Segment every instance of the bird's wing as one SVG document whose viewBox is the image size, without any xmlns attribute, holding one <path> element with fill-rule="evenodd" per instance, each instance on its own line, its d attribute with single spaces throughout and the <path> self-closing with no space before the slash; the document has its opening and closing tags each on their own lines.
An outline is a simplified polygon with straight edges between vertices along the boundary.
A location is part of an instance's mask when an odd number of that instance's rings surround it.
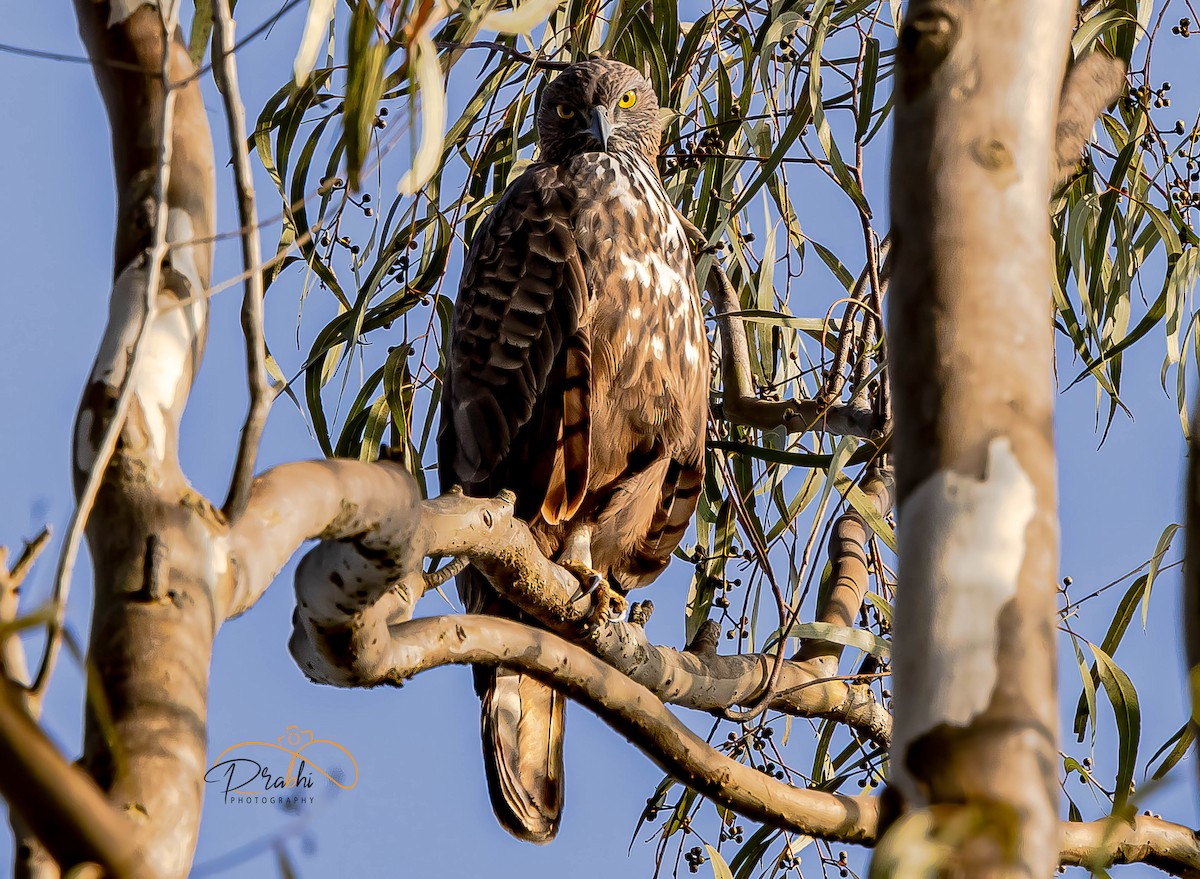
<svg viewBox="0 0 1200 879">
<path fill-rule="evenodd" d="M 583 327 L 588 300 L 586 273 L 571 224 L 576 194 L 552 166 L 535 165 L 510 186 L 477 232 L 465 262 L 448 350 L 439 439 L 439 460 L 443 488 L 459 483 L 469 494 L 484 495 L 509 487 L 518 494 L 518 515 L 530 520 L 539 510 L 551 525 L 570 517 L 581 503 L 587 486 L 590 436 L 590 353 Z"/>
</svg>

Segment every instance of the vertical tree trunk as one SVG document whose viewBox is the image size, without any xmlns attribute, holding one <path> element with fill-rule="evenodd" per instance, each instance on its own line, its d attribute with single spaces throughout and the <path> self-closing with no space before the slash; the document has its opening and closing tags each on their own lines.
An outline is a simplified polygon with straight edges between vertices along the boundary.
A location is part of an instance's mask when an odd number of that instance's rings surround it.
<svg viewBox="0 0 1200 879">
<path fill-rule="evenodd" d="M 220 514 L 188 485 L 177 460 L 178 424 L 203 350 L 214 225 L 213 147 L 196 71 L 175 28 L 163 47 L 171 3 L 123 4 L 75 0 L 79 24 L 110 119 L 118 203 L 112 297 L 108 324 L 77 415 L 74 449 L 76 486 L 83 486 L 111 422 L 122 417 L 118 402 L 126 395 L 129 408 L 87 526 L 96 591 L 88 657 L 103 690 L 103 705 L 88 701 L 83 763 L 114 805 L 132 820 L 137 840 L 156 876 L 183 877 L 190 868 L 198 831 L 206 757 L 205 724 L 207 687 L 213 637 L 223 615 L 215 595 L 230 576 Z M 170 89 L 164 88 L 164 51 L 168 52 Z"/>
<path fill-rule="evenodd" d="M 1069 42 L 1072 4 L 1066 0 L 913 0 L 900 33 L 892 182 L 894 257 L 889 318 L 890 367 L 895 393 L 895 451 L 901 537 L 894 662 L 896 726 L 891 759 L 892 784 L 909 813 L 890 827 L 872 865 L 880 873 L 917 854 L 919 838 L 935 844 L 943 870 L 962 875 L 1052 875 L 1057 861 L 1057 708 L 1055 686 L 1056 477 L 1052 430 L 1051 243 L 1048 215 L 1056 116 Z"/>
</svg>

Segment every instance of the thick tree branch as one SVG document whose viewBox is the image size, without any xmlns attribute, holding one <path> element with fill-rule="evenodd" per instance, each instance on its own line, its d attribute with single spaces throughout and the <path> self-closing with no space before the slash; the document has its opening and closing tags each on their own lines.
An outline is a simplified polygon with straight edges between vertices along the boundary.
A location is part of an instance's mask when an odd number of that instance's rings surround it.
<svg viewBox="0 0 1200 879">
<path fill-rule="evenodd" d="M 148 251 L 135 272 L 145 276 L 130 285 L 141 290 L 140 302 L 129 302 L 140 316 L 120 380 L 115 404 L 107 416 L 101 439 L 88 450 L 86 474 L 71 517 L 55 576 L 53 595 L 54 618 L 49 626 L 42 659 L 32 686 L 33 698 L 40 699 L 52 675 L 61 642 L 61 630 L 65 617 L 71 579 L 87 521 L 96 501 L 109 463 L 115 451 L 128 414 L 139 387 L 146 385 L 144 362 L 151 335 L 148 331 L 156 321 L 156 310 L 167 250 L 168 224 L 167 194 L 170 183 L 176 92 L 169 87 L 171 64 L 166 35 L 172 33 L 178 18 L 178 3 L 172 6 L 170 21 L 164 21 L 160 67 L 163 97 L 159 104 L 158 128 L 164 134 L 159 140 L 149 207 L 153 220 Z M 85 457 L 77 443 L 77 465 L 82 471 Z M 132 300 L 137 290 L 126 290 Z"/>
<path fill-rule="evenodd" d="M 1084 866 L 1098 873 L 1111 864 L 1145 863 L 1171 874 L 1189 879 L 1200 879 L 1200 844 L 1195 831 L 1181 825 L 1144 815 L 1135 817 L 1132 824 L 1107 820 L 1088 822 L 1062 822 L 1060 863 L 1065 866 Z"/>
<path fill-rule="evenodd" d="M 897 591 L 892 669 L 896 725 L 888 783 L 909 808 L 940 816 L 998 815 L 1002 820 L 977 821 L 950 840 L 941 871 L 981 877 L 1048 876 L 1057 862 L 1058 767 L 1054 581 L 1058 564 L 1057 482 L 1053 437 L 1053 339 L 1049 292 L 1054 269 L 1047 205 L 1054 161 L 1055 128 L 1070 42 L 1073 0 L 911 1 L 898 37 L 891 181 L 893 259 L 888 332 L 895 426 L 893 437 L 900 517 Z M 900 822 L 882 838 L 872 864 L 902 863 L 913 855 Z"/>
<path fill-rule="evenodd" d="M 111 717 L 101 723 L 90 700 L 86 712 L 83 763 L 118 813 L 133 814 L 131 837 L 159 877 L 182 877 L 190 867 L 198 829 L 203 784 L 208 671 L 217 622 L 212 597 L 221 581 L 231 576 L 221 538 L 223 524 L 218 513 L 189 486 L 177 463 L 178 427 L 202 351 L 206 329 L 214 212 L 212 143 L 198 81 L 181 85 L 195 70 L 173 24 L 177 3 L 115 4 L 76 0 L 77 18 L 111 122 L 118 210 L 109 319 L 77 417 L 74 449 L 77 485 L 96 457 L 101 436 L 115 421 L 121 428 L 119 443 L 105 472 L 87 531 L 93 566 L 95 595 L 88 660 L 100 682 Z M 128 374 L 132 389 L 128 417 L 119 419 L 113 405 L 120 382 Z M 145 351 L 139 366 L 131 368 L 128 347 L 141 335 Z M 132 70 L 159 70 L 166 64 L 166 76 L 149 76 Z M 155 277 L 164 245 L 169 255 Z M 165 176 L 163 156 L 170 156 L 170 177 Z"/>
<path fill-rule="evenodd" d="M 720 754 L 673 715 L 655 694 L 576 645 L 519 623 L 494 617 L 453 615 L 411 621 L 392 627 L 391 649 L 386 656 L 392 680 L 398 682 L 424 670 L 446 664 L 503 664 L 543 677 L 592 710 L 671 775 L 701 793 L 751 819 L 801 834 L 853 843 L 868 843 L 874 836 L 877 819 L 877 800 L 865 796 L 855 797 L 797 788 L 776 780 L 751 767 Z"/>
<path fill-rule="evenodd" d="M 231 529 L 230 552 L 238 577 L 219 605 L 227 617 L 248 609 L 301 542 L 317 536 L 327 540 L 307 555 L 297 573 L 297 646 L 310 643 L 323 660 L 308 666 L 309 655 L 296 657 L 310 674 L 343 686 L 376 682 L 383 673 L 377 631 L 364 635 L 378 617 L 394 623 L 411 617 L 414 604 L 428 588 L 420 566 L 426 556 L 464 556 L 483 572 L 504 597 L 559 634 L 582 643 L 603 660 L 670 703 L 710 712 L 761 699 L 769 681 L 771 657 L 756 655 L 718 656 L 714 644 L 701 643 L 682 651 L 650 644 L 639 625 L 596 618 L 594 598 L 580 594 L 576 577 L 543 557 L 526 525 L 514 517 L 511 498 L 475 499 L 452 493 L 423 503 L 409 474 L 397 464 L 329 461 L 288 464 L 271 470 L 257 481 L 244 517 Z M 887 744 L 891 718 L 865 686 L 831 678 L 824 664 L 788 661 L 784 666 L 772 707 L 795 715 L 837 718 L 877 743 Z"/>
<path fill-rule="evenodd" d="M 447 664 L 493 664 L 519 668 L 545 679 L 594 711 L 668 773 L 699 792 L 745 816 L 771 826 L 824 839 L 872 846 L 877 841 L 878 807 L 876 798 L 848 796 L 795 788 L 772 779 L 715 751 L 683 724 L 663 705 L 658 696 L 576 645 L 543 631 L 510 620 L 472 615 L 452 615 L 397 623 L 378 634 L 387 646 L 379 661 L 389 671 L 379 682 L 398 684 L 418 673 Z M 1102 867 L 1112 863 L 1146 862 L 1174 875 L 1195 879 L 1200 876 L 1200 842 L 1188 827 L 1141 815 L 1129 826 L 1108 822 L 1062 822 L 1062 864 Z"/>
<path fill-rule="evenodd" d="M 828 543 L 829 574 L 821 589 L 822 599 L 818 605 L 816 618 L 819 622 L 846 628 L 853 626 L 860 612 L 869 588 L 868 545 L 874 533 L 861 514 L 851 506 L 834 523 Z M 894 500 L 894 482 L 889 469 L 877 469 L 870 472 L 861 487 L 863 494 L 869 499 L 880 516 L 886 516 L 892 511 Z M 821 663 L 833 673 L 843 650 L 842 646 L 831 642 L 814 640 L 805 643 L 795 657 L 817 665 Z"/>
<path fill-rule="evenodd" d="M 273 468 L 255 480 L 248 507 L 230 531 L 229 553 L 238 575 L 218 597 L 223 618 L 232 618 L 252 607 L 291 556 L 307 540 L 315 538 L 334 541 L 377 534 L 386 544 L 369 541 L 369 553 L 387 559 L 377 573 L 384 587 L 391 583 L 402 560 L 407 570 L 419 569 L 422 559 L 417 546 L 412 545 L 412 532 L 421 518 L 421 498 L 415 481 L 400 464 L 382 461 L 371 464 L 346 460 L 294 462 Z"/>
</svg>

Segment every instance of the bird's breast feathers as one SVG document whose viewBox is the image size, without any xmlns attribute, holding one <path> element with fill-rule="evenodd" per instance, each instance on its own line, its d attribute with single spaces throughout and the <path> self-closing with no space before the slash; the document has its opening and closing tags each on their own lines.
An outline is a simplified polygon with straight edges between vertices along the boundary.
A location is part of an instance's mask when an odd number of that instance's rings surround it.
<svg viewBox="0 0 1200 879">
<path fill-rule="evenodd" d="M 573 160 L 566 170 L 579 193 L 588 193 L 578 201 L 575 234 L 587 270 L 590 298 L 588 319 L 594 346 L 609 356 L 617 387 L 645 386 L 646 369 L 677 374 L 685 383 L 706 382 L 707 357 L 703 356 L 706 340 L 692 257 L 686 233 L 653 169 L 640 157 L 603 153 L 586 153 Z"/>
</svg>

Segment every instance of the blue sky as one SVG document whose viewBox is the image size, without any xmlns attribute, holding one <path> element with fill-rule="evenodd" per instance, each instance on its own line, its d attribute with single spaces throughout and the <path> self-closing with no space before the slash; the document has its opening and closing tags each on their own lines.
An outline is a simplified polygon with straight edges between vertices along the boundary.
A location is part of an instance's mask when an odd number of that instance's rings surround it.
<svg viewBox="0 0 1200 879">
<path fill-rule="evenodd" d="M 210 754 L 249 739 L 273 740 L 294 724 L 341 743 L 353 753 L 362 772 L 358 787 L 334 797 L 318 786 L 319 805 L 306 824 L 312 847 L 293 836 L 287 844 L 303 875 L 523 876 L 651 875 L 653 847 L 629 843 L 636 817 L 662 773 L 586 711 L 573 706 L 567 725 L 567 810 L 558 841 L 544 848 L 517 843 L 498 828 L 487 805 L 479 753 L 477 704 L 466 669 L 443 669 L 423 675 L 400 690 L 342 691 L 308 684 L 287 655 L 292 599 L 290 566 L 253 610 L 219 632 L 212 671 Z M 14 546 L 48 521 L 61 537 L 71 508 L 69 445 L 74 410 L 105 320 L 110 279 L 114 202 L 107 122 L 88 66 L 0 55 L 5 131 L 0 143 L 9 205 L 0 240 L 6 275 L 0 295 L 0 407 L 7 428 L 0 437 L 0 544 Z M 1120 416 L 1105 446 L 1096 450 L 1093 389 L 1084 383 L 1061 396 L 1057 424 L 1061 477 L 1063 572 L 1082 585 L 1101 585 L 1148 559 L 1164 526 L 1180 519 L 1184 446 L 1173 404 L 1158 385 L 1161 336 L 1137 345 L 1127 362 L 1125 398 L 1138 417 L 1132 423 Z M 237 313 L 241 293 L 233 290 L 215 297 L 207 356 L 184 422 L 182 458 L 186 473 L 209 497 L 223 497 L 245 403 L 243 356 Z M 1149 630 L 1131 632 L 1118 655 L 1139 687 L 1146 721 L 1141 752 L 1147 758 L 1185 717 L 1178 633 L 1178 576 L 1165 573 L 1152 594 Z M 211 795 L 205 805 L 197 869 L 274 833 L 294 819 L 271 807 L 227 806 Z M 3 0 L 4 42 L 82 55 L 70 3 L 20 4 Z M 299 12 L 279 24 L 267 43 L 255 42 L 240 52 L 243 90 L 251 119 L 287 74 L 302 22 Z M 62 662 L 47 705 L 46 726 L 69 754 L 77 754 L 81 709 L 79 670 Z M 297 412 L 284 400 L 275 408 L 264 443 L 260 466 L 320 455 Z M 689 571 L 675 568 L 652 588 L 660 610 L 650 625 L 651 640 L 678 644 Z M 210 88 L 207 104 L 218 148 L 219 229 L 234 226 L 221 109 Z M 1196 821 L 1189 769 L 1154 797 L 1149 807 L 1182 822 Z M 296 286 L 273 292 L 267 333 L 277 349 L 294 343 Z M 1176 106 L 1197 106 L 1197 88 L 1187 84 L 1188 57 L 1168 52 L 1156 62 L 1158 75 L 1173 80 Z M 86 562 L 79 567 L 69 617 L 75 632 L 87 633 L 89 579 Z M 1063 657 L 1064 727 L 1068 726 L 1079 684 L 1073 661 Z M 235 241 L 220 243 L 215 279 L 227 278 L 241 269 Z M 222 873 L 236 878 L 271 875 L 269 853 Z M 28 591 L 35 602 L 48 594 L 52 554 L 36 568 Z M 271 9 L 245 0 L 239 6 L 247 30 Z M 1094 619 L 1097 639 L 1121 590 L 1111 590 Z M 304 317 L 301 334 L 305 347 L 324 316 L 318 310 Z M 1110 722 L 1101 728 L 1101 754 L 1116 745 Z M 263 179 L 260 211 L 274 213 L 269 187 Z M 0 865 L 9 863 L 10 840 L 0 833 Z M 805 209 L 818 229 L 820 203 Z M 1065 740 L 1067 753 L 1083 756 L 1082 746 Z M 296 363 L 303 355 L 292 350 L 279 356 Z"/>
</svg>

